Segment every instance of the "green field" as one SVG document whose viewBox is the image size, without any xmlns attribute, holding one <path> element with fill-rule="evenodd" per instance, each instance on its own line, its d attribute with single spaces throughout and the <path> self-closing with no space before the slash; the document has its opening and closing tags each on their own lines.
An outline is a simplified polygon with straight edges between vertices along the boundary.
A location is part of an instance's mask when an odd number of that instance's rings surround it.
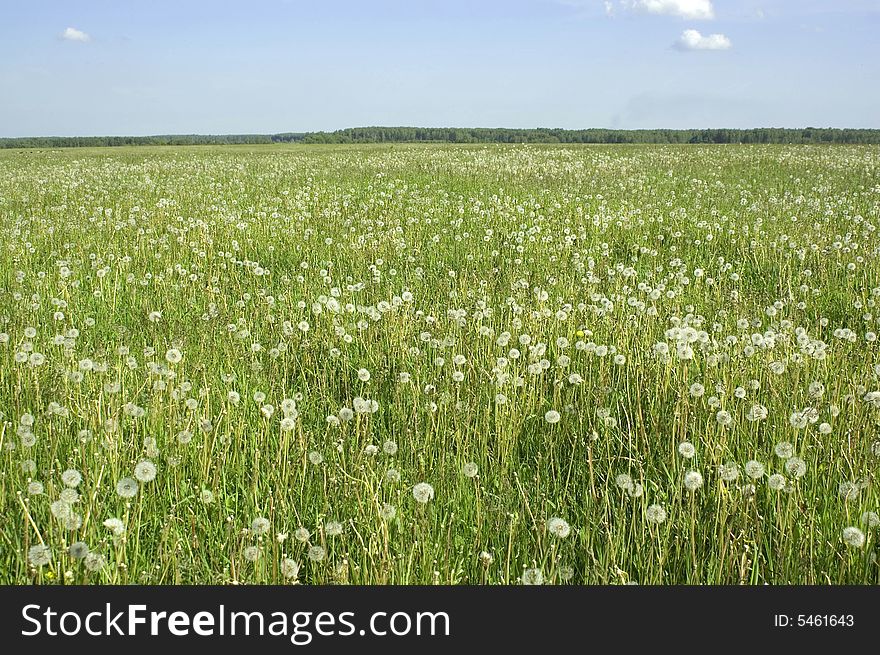
<svg viewBox="0 0 880 655">
<path fill-rule="evenodd" d="M 3 151 L 0 163 L 0 583 L 605 584 L 875 584 L 880 582 L 877 473 L 880 462 L 880 311 L 880 146 L 328 146 L 262 146 Z"/>
</svg>

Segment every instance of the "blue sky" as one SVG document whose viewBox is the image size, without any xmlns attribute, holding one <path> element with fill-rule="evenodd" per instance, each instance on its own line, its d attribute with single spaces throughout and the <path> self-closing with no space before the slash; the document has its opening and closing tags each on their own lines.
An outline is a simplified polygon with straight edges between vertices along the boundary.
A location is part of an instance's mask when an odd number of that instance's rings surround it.
<svg viewBox="0 0 880 655">
<path fill-rule="evenodd" d="M 655 128 L 789 126 L 880 127 L 880 0 L 352 0 L 175 0 L 129 1 L 109 0 L 21 0 L 0 6 L 0 136 L 198 133 L 254 133 L 325 130 L 364 125 Z"/>
</svg>

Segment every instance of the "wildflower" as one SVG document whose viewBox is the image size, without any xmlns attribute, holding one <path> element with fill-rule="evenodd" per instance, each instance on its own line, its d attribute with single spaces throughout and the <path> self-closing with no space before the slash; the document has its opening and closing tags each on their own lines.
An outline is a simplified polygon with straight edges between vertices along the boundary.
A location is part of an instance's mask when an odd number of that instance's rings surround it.
<svg viewBox="0 0 880 655">
<path fill-rule="evenodd" d="M 289 580 L 293 580 L 297 579 L 301 568 L 299 563 L 289 558 L 285 558 L 281 560 L 280 571 L 283 577 Z"/>
<path fill-rule="evenodd" d="M 794 453 L 794 449 L 791 443 L 787 442 L 780 442 L 775 446 L 774 451 L 777 456 L 783 459 L 788 459 L 792 457 Z"/>
<path fill-rule="evenodd" d="M 806 472 L 806 464 L 803 459 L 796 457 L 791 457 L 785 461 L 785 471 L 795 478 L 800 478 L 804 476 Z"/>
<path fill-rule="evenodd" d="M 523 571 L 521 579 L 523 585 L 528 585 L 533 586 L 538 585 L 542 585 L 544 580 L 543 573 L 538 568 L 531 568 Z"/>
<path fill-rule="evenodd" d="M 684 484 L 686 489 L 691 492 L 697 491 L 696 490 L 703 485 L 703 477 L 699 472 L 691 470 L 687 472 L 684 477 Z"/>
<path fill-rule="evenodd" d="M 732 482 L 738 479 L 739 475 L 739 469 L 736 463 L 737 462 L 729 461 L 718 466 L 718 474 L 721 479 L 727 482 Z"/>
<path fill-rule="evenodd" d="M 255 562 L 259 559 L 260 555 L 260 547 L 251 545 L 245 548 L 243 552 L 243 555 L 246 560 L 250 562 Z"/>
<path fill-rule="evenodd" d="M 678 449 L 678 453 L 683 457 L 687 459 L 692 459 L 695 455 L 695 448 L 692 443 L 686 441 L 679 444 Z"/>
<path fill-rule="evenodd" d="M 664 508 L 658 504 L 651 504 L 646 510 L 646 520 L 652 523 L 660 524 L 666 521 L 667 514 Z"/>
<path fill-rule="evenodd" d="M 472 462 L 467 462 L 463 467 L 462 471 L 464 476 L 468 478 L 475 478 L 478 473 L 478 468 L 476 463 Z"/>
<path fill-rule="evenodd" d="M 555 410 L 550 410 L 546 412 L 544 417 L 546 422 L 550 424 L 555 424 L 559 422 L 561 418 L 561 414 Z"/>
<path fill-rule="evenodd" d="M 75 559 L 82 560 L 90 553 L 88 545 L 84 542 L 78 541 L 70 545 L 68 549 L 68 552 L 71 557 Z"/>
<path fill-rule="evenodd" d="M 858 527 L 850 526 L 843 529 L 842 534 L 843 541 L 848 545 L 855 548 L 860 548 L 864 546 L 866 539 L 864 534 Z"/>
<path fill-rule="evenodd" d="M 155 465 L 150 460 L 142 460 L 135 466 L 134 473 L 134 477 L 140 482 L 144 483 L 149 482 L 155 479 L 157 472 Z"/>
<path fill-rule="evenodd" d="M 870 511 L 865 511 L 861 516 L 861 522 L 869 528 L 875 528 L 880 526 L 880 517 L 876 512 Z"/>
<path fill-rule="evenodd" d="M 557 517 L 553 517 L 547 523 L 547 531 L 553 536 L 560 538 L 565 538 L 569 536 L 571 530 L 569 524 L 564 519 Z"/>
<path fill-rule="evenodd" d="M 28 560 L 31 565 L 35 567 L 41 567 L 49 564 L 52 556 L 51 549 L 45 545 L 36 545 L 29 548 L 28 553 Z"/>
<path fill-rule="evenodd" d="M 107 528 L 116 536 L 120 536 L 124 534 L 125 528 L 124 524 L 120 519 L 113 517 L 106 519 L 102 524 Z"/>
<path fill-rule="evenodd" d="M 781 490 L 785 487 L 786 483 L 786 478 L 782 475 L 778 473 L 770 475 L 767 482 L 769 487 L 774 490 Z"/>
<path fill-rule="evenodd" d="M 170 348 L 166 353 L 165 357 L 167 362 L 171 364 L 175 364 L 179 363 L 182 359 L 182 355 L 181 351 L 175 348 Z"/>
<path fill-rule="evenodd" d="M 318 545 L 313 545 L 308 550 L 307 555 L 310 560 L 314 562 L 318 562 L 322 561 L 325 557 L 325 552 L 324 548 Z"/>
<path fill-rule="evenodd" d="M 388 503 L 384 503 L 379 513 L 381 518 L 386 521 L 392 521 L 396 516 L 397 511 L 394 505 Z"/>
<path fill-rule="evenodd" d="M 421 482 L 414 486 L 412 492 L 413 496 L 418 503 L 425 504 L 434 498 L 434 488 L 429 484 L 425 482 Z"/>
<path fill-rule="evenodd" d="M 257 517 L 252 521 L 251 528 L 251 532 L 256 535 L 259 536 L 263 535 L 269 532 L 270 527 L 270 523 L 268 519 L 264 517 Z"/>
<path fill-rule="evenodd" d="M 117 494 L 124 499 L 130 499 L 137 495 L 139 486 L 136 480 L 126 476 L 118 481 L 116 487 Z"/>
<path fill-rule="evenodd" d="M 77 470 L 73 469 L 68 469 L 63 472 L 61 476 L 62 481 L 64 485 L 70 488 L 74 488 L 78 486 L 82 480 L 82 476 Z"/>
<path fill-rule="evenodd" d="M 106 563 L 105 558 L 101 555 L 90 551 L 83 561 L 86 569 L 91 572 L 97 572 L 103 569 Z"/>
<path fill-rule="evenodd" d="M 750 460 L 745 465 L 744 469 L 747 476 L 753 479 L 758 479 L 764 476 L 765 468 L 763 464 L 755 460 Z"/>
</svg>

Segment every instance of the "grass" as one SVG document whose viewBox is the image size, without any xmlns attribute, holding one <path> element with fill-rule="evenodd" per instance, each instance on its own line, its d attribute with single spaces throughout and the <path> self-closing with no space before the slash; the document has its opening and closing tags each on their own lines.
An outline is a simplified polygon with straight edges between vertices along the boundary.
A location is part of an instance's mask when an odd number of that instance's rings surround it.
<svg viewBox="0 0 880 655">
<path fill-rule="evenodd" d="M 0 581 L 9 584 L 112 583 L 512 584 L 516 583 L 875 584 L 879 581 L 876 473 L 880 457 L 876 302 L 880 295 L 877 224 L 880 214 L 880 149 L 868 146 L 419 146 L 137 147 L 0 153 Z M 140 475 L 134 497 L 119 496 L 118 481 Z M 434 498 L 419 504 L 412 488 L 423 481 L 433 486 Z M 765 468 L 755 480 L 745 473 L 751 459 Z M 688 471 L 700 472 L 701 486 L 685 488 Z M 73 543 L 86 545 L 88 558 L 68 554 Z M 70 469 L 82 476 L 74 487 L 61 478 Z M 155 479 L 139 470 L 143 460 L 155 464 Z"/>
</svg>

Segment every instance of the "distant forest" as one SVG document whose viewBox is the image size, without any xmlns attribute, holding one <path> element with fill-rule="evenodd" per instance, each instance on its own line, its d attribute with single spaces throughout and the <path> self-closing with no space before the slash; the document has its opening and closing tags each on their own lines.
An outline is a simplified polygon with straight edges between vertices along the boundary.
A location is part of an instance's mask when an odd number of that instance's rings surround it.
<svg viewBox="0 0 880 655">
<path fill-rule="evenodd" d="M 214 145 L 287 143 L 294 142 L 310 144 L 395 143 L 430 142 L 437 143 L 574 143 L 597 144 L 724 144 L 728 143 L 759 144 L 880 144 L 880 129 L 801 128 L 708 129 L 676 130 L 667 129 L 633 130 L 594 129 L 574 130 L 550 128 L 519 129 L 501 128 L 358 127 L 326 132 L 226 135 L 191 135 L 0 138 L 0 148 L 48 148 L 149 145 Z"/>
</svg>

